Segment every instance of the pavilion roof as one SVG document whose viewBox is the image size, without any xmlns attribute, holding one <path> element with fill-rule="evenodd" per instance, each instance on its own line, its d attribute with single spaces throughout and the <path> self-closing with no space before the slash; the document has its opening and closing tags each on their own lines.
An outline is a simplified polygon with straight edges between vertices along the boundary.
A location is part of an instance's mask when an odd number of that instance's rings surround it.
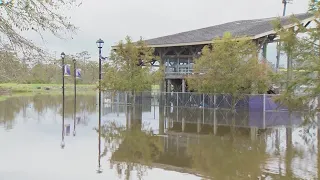
<svg viewBox="0 0 320 180">
<path fill-rule="evenodd" d="M 159 47 L 182 46 L 191 45 L 210 44 L 214 38 L 222 37 L 225 32 L 230 32 L 234 36 L 244 36 L 249 37 L 252 39 L 257 39 L 269 35 L 276 33 L 273 27 L 272 22 L 278 18 L 280 18 L 282 25 L 286 28 L 294 27 L 294 23 L 290 19 L 291 15 L 288 16 L 280 17 L 275 17 L 259 19 L 246 20 L 242 20 L 221 24 L 199 29 L 189 31 L 161 37 L 146 40 L 147 44 L 152 47 Z M 313 14 L 307 13 L 303 13 L 299 14 L 294 14 L 295 17 L 299 19 L 302 23 L 306 23 L 313 20 L 314 18 Z"/>
</svg>

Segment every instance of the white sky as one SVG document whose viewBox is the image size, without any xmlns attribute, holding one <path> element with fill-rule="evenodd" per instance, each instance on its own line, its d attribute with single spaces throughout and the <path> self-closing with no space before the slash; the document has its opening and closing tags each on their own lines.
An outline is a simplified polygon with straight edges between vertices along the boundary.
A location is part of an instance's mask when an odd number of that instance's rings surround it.
<svg viewBox="0 0 320 180">
<path fill-rule="evenodd" d="M 67 41 L 58 39 L 49 35 L 45 36 L 46 43 L 33 35 L 27 35 L 32 39 L 41 45 L 45 45 L 51 52 L 57 51 L 57 56 L 63 51 L 67 54 L 80 52 L 86 50 L 90 53 L 92 58 L 97 58 L 98 50 L 95 43 L 97 39 L 102 38 L 105 42 L 103 49 L 103 55 L 108 56 L 110 51 L 110 47 L 127 35 L 131 36 L 135 41 L 141 36 L 146 39 L 167 35 L 171 34 L 205 27 L 237 20 L 261 18 L 278 16 L 282 15 L 283 5 L 281 0 L 184 0 L 157 0 L 159 1 L 149 0 L 83 0 L 82 5 L 66 13 L 71 15 L 72 21 L 80 29 L 73 39 Z M 287 8 L 287 14 L 307 12 L 309 0 L 293 0 L 293 4 L 289 4 Z M 270 48 L 268 55 L 276 51 Z M 275 55 L 271 54 L 273 59 Z"/>
</svg>

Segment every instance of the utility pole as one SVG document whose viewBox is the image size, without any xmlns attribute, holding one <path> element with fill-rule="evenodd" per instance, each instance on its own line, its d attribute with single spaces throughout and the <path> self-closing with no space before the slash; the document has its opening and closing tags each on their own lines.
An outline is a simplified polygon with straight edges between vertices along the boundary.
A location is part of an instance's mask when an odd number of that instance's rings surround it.
<svg viewBox="0 0 320 180">
<path fill-rule="evenodd" d="M 278 74 L 279 69 L 280 59 L 280 55 L 281 43 L 279 38 L 279 41 L 277 43 L 277 56 L 276 71 Z M 288 3 L 292 3 L 293 0 L 282 0 L 283 8 L 283 12 L 282 16 L 285 16 L 286 15 L 286 11 L 287 5 Z M 289 64 L 289 60 L 288 58 L 287 67 L 287 71 L 290 65 L 288 65 L 292 63 L 290 62 Z"/>
</svg>

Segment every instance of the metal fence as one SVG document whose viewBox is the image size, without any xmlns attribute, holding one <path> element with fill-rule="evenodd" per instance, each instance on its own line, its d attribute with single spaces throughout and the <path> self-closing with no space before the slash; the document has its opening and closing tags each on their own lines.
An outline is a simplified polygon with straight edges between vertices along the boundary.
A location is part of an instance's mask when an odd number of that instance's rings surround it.
<svg viewBox="0 0 320 180">
<path fill-rule="evenodd" d="M 139 105 L 146 105 L 157 106 L 159 105 L 167 107 L 188 107 L 210 109 L 231 109 L 233 104 L 235 109 L 242 110 L 267 111 L 287 111 L 288 109 L 283 105 L 277 102 L 276 99 L 279 95 L 260 94 L 256 95 L 250 94 L 244 95 L 240 98 L 233 100 L 232 96 L 227 94 L 211 94 L 188 92 L 184 93 L 180 92 L 141 92 L 135 93 L 134 101 L 130 102 L 131 98 L 131 92 L 111 92 L 105 91 L 103 94 L 103 103 L 113 103 L 126 105 L 132 104 Z"/>
</svg>

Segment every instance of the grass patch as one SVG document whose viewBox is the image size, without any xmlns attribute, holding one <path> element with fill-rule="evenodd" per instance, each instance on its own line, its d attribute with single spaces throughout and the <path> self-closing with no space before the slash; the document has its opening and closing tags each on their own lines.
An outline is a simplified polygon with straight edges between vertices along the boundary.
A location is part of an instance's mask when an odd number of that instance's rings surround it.
<svg viewBox="0 0 320 180">
<path fill-rule="evenodd" d="M 4 84 L 0 84 L 0 89 L 10 92 L 7 94 L 1 95 L 1 92 L 0 95 L 0 101 L 6 100 L 6 99 L 10 97 L 25 96 L 33 96 L 37 94 L 61 95 L 62 93 L 62 84 L 27 84 L 7 83 L 2 83 Z M 82 95 L 93 95 L 96 93 L 97 87 L 95 84 L 77 84 L 77 94 Z M 66 95 L 70 95 L 74 93 L 74 85 L 72 84 L 65 84 L 65 93 Z M 158 85 L 152 85 L 152 92 L 156 92 L 160 89 Z"/>
<path fill-rule="evenodd" d="M 0 96 L 0 101 L 4 101 L 9 98 L 14 97 L 23 97 L 39 95 L 49 95 L 56 96 L 61 95 L 62 97 L 62 92 L 54 91 L 56 92 L 39 92 L 35 93 L 31 92 L 20 93 L 16 93 L 9 95 L 4 95 Z M 77 95 L 96 95 L 96 91 L 89 91 L 83 92 L 85 91 L 79 92 L 77 90 Z M 65 92 L 65 96 L 70 96 L 74 94 L 73 92 L 69 91 L 70 92 Z"/>
<path fill-rule="evenodd" d="M 25 84 L 7 83 L 3 83 L 5 84 L 0 84 L 0 89 L 3 89 L 8 90 L 12 93 L 16 93 L 33 92 L 46 92 L 57 91 L 61 91 L 62 87 L 62 85 L 60 84 Z M 81 84 L 77 84 L 77 91 L 93 91 L 96 89 L 96 85 Z M 73 91 L 74 85 L 72 84 L 65 84 L 65 91 Z"/>
<path fill-rule="evenodd" d="M 3 101 L 10 97 L 25 96 L 32 96 L 36 94 L 44 94 L 57 95 L 61 95 L 62 93 L 62 85 L 60 84 L 27 84 L 7 83 L 3 83 L 5 84 L 0 84 L 0 89 L 10 92 L 2 95 L 0 93 L 0 101 Z M 96 92 L 96 85 L 81 84 L 77 84 L 77 94 L 95 94 Z M 74 93 L 74 85 L 72 84 L 65 84 L 65 95 L 69 95 Z"/>
</svg>

